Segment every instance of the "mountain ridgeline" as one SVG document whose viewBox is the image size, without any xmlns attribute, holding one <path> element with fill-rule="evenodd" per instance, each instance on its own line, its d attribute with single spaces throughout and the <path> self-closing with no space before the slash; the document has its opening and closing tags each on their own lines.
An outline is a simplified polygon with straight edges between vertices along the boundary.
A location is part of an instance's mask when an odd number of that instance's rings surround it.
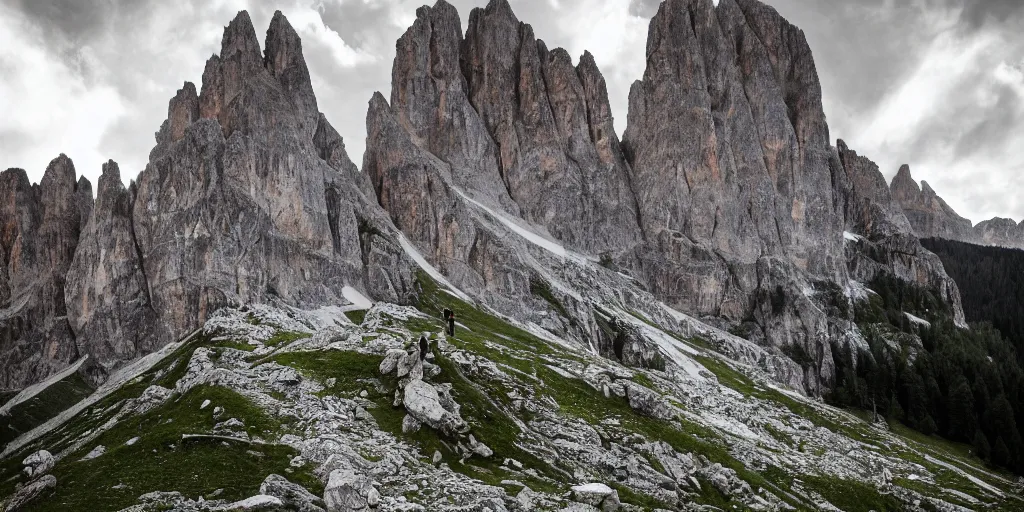
<svg viewBox="0 0 1024 512">
<path fill-rule="evenodd" d="M 361 172 L 347 155 L 341 138 L 318 108 L 298 35 L 279 11 L 273 18 L 262 49 L 247 12 L 241 12 L 224 30 L 220 53 L 208 59 L 200 88 L 187 81 L 172 100 L 146 167 L 126 189 L 115 162 L 104 164 L 94 203 L 90 185 L 63 154 L 51 163 L 39 185 L 30 184 L 23 169 L 9 169 L 0 176 L 0 257 L 4 258 L 0 281 L 0 388 L 17 389 L 41 380 L 85 356 L 88 379 L 99 384 L 118 368 L 198 328 L 220 307 L 260 303 L 306 308 L 348 303 L 358 296 L 411 305 L 420 293 L 415 274 L 429 266 L 454 291 L 524 324 L 537 326 L 614 357 L 654 350 L 625 332 L 609 332 L 607 315 L 636 315 L 686 326 L 738 332 L 755 344 L 722 343 L 721 349 L 805 393 L 819 396 L 836 382 L 834 349 L 860 340 L 851 307 L 866 283 L 885 275 L 932 291 L 957 325 L 965 325 L 958 288 L 936 257 L 920 245 L 903 196 L 891 191 L 875 164 L 829 137 L 814 60 L 803 33 L 758 0 L 666 0 L 650 23 L 644 76 L 630 90 L 627 126 L 621 142 L 614 127 L 605 82 L 589 52 L 575 65 L 565 49 L 549 49 L 503 0 L 472 10 L 465 34 L 456 8 L 442 1 L 417 9 L 415 22 L 397 42 L 390 95 L 374 94 L 366 114 L 367 142 Z"/>
</svg>

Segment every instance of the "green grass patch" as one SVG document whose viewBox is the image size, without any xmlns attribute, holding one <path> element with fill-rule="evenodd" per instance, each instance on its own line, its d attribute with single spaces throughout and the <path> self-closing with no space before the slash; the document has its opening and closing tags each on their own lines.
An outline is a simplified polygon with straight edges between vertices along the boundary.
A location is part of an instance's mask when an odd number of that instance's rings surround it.
<svg viewBox="0 0 1024 512">
<path fill-rule="evenodd" d="M 206 440 L 182 440 L 182 434 L 208 433 L 217 422 L 211 414 L 216 405 L 226 410 L 221 419 L 238 418 L 245 422 L 249 435 L 272 439 L 283 427 L 281 423 L 244 397 L 226 388 L 202 386 L 143 415 L 125 420 L 82 449 L 63 460 L 53 471 L 59 483 L 55 493 L 34 503 L 25 510 L 32 511 L 87 510 L 115 510 L 135 504 L 139 495 L 158 490 L 176 490 L 191 498 L 207 495 L 218 489 L 224 489 L 221 499 L 238 500 L 257 494 L 260 484 L 268 474 L 281 474 L 317 493 L 322 491 L 319 481 L 306 471 L 290 471 L 289 460 L 299 453 L 288 447 L 279 445 L 253 445 Z M 96 445 L 104 445 L 109 449 L 104 455 L 89 461 L 78 460 Z M 131 447 L 123 443 L 136 436 L 141 438 Z M 201 402 L 210 399 L 212 405 L 200 411 Z"/>
<path fill-rule="evenodd" d="M 642 507 L 648 510 L 660 509 L 671 510 L 676 507 L 675 505 L 667 503 L 645 494 L 635 492 L 628 487 L 618 483 L 611 483 L 609 486 L 616 490 L 619 497 L 620 502 Z"/>
<path fill-rule="evenodd" d="M 846 512 L 900 512 L 906 509 L 905 505 L 893 496 L 881 494 L 875 487 L 865 483 L 831 477 L 805 475 L 801 479 L 805 488 L 813 490 L 820 494 L 833 505 Z"/>
<path fill-rule="evenodd" d="M 720 383 L 737 391 L 744 395 L 774 402 L 789 409 L 793 413 L 809 420 L 818 426 L 868 444 L 878 446 L 877 440 L 871 438 L 867 434 L 869 426 L 865 423 L 860 428 L 831 419 L 820 412 L 813 406 L 773 389 L 756 384 L 753 380 L 719 360 L 712 357 L 702 356 L 695 356 L 703 366 L 716 375 Z"/>
<path fill-rule="evenodd" d="M 292 331 L 285 331 L 281 330 L 274 333 L 264 344 L 269 347 L 276 347 L 288 344 L 298 340 L 308 338 L 312 336 L 311 333 Z"/>
<path fill-rule="evenodd" d="M 356 325 L 362 325 L 366 315 L 367 311 L 365 310 L 353 310 L 345 312 L 346 317 Z"/>
<path fill-rule="evenodd" d="M 295 352 L 279 354 L 272 357 L 271 361 L 297 369 L 305 375 L 314 377 L 323 383 L 332 378 L 336 380 L 333 386 L 325 389 L 324 394 L 344 395 L 350 397 L 365 389 L 372 392 L 374 382 L 384 379 L 379 373 L 378 368 L 383 358 L 382 356 L 351 351 L 318 351 L 314 352 Z"/>
<path fill-rule="evenodd" d="M 0 447 L 5 446 L 22 434 L 44 423 L 75 404 L 92 393 L 94 389 L 77 371 L 43 390 L 35 396 L 13 407 L 7 416 L 0 421 Z"/>
</svg>

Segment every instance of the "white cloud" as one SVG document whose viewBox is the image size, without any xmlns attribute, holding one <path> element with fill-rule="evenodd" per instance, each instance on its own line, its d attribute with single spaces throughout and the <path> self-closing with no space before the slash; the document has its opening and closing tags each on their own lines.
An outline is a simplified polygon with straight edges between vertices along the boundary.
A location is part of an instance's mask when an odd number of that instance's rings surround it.
<svg viewBox="0 0 1024 512">
<path fill-rule="evenodd" d="M 0 33 L 19 35 L 7 39 L 0 47 L 0 65 L 5 77 L 0 84 L 0 131 L 25 133 L 28 139 L 22 143 L 16 139 L 0 148 L 0 168 L 23 167 L 34 181 L 40 179 L 48 162 L 62 152 L 73 158 L 79 171 L 94 167 L 98 171 L 103 158 L 97 148 L 103 132 L 119 120 L 126 110 L 120 96 L 114 88 L 99 81 L 103 76 L 92 76 L 88 83 L 77 68 L 80 62 L 55 58 L 45 50 L 44 33 L 31 25 L 17 12 L 0 7 Z M 93 75 L 103 73 L 90 48 L 84 48 L 80 57 L 88 60 L 84 64 L 96 70 Z"/>
<path fill-rule="evenodd" d="M 351 67 L 376 61 L 378 57 L 361 50 L 355 49 L 348 45 L 337 32 L 325 25 L 320 10 L 315 7 L 297 7 L 282 11 L 299 35 L 303 42 L 304 52 L 315 51 L 327 51 L 332 56 L 335 63 L 341 67 Z"/>
</svg>

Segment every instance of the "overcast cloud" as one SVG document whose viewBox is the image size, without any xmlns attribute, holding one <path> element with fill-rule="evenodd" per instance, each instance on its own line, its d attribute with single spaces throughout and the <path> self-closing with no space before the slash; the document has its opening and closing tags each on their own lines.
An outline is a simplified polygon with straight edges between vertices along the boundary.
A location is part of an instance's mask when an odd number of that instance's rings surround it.
<svg viewBox="0 0 1024 512">
<path fill-rule="evenodd" d="M 415 17 L 415 10 L 425 0 L 113 0 L 0 0 L 0 168 L 22 167 L 37 181 L 51 158 L 64 151 L 74 160 L 77 170 L 95 183 L 102 161 L 117 160 L 126 181 L 143 169 L 170 99 L 186 79 L 200 85 L 204 61 L 219 49 L 222 30 L 239 9 L 248 9 L 261 39 L 275 9 L 281 9 L 301 36 L 319 106 L 344 137 L 353 159 L 359 164 L 365 143 L 364 121 L 367 101 L 376 89 L 388 96 L 395 41 Z M 915 178 L 927 180 L 956 210 L 976 222 L 995 216 L 1024 218 L 1024 141 L 1020 138 L 1024 115 L 1024 0 L 767 0 L 806 33 L 815 55 L 833 139 L 842 137 L 853 148 L 877 161 L 888 178 L 904 163 L 910 164 Z M 618 132 L 625 129 L 628 86 L 643 73 L 647 23 L 657 9 L 657 0 L 510 0 L 516 12 L 550 47 L 563 46 L 575 57 L 590 49 L 607 79 Z M 452 0 L 466 25 L 470 9 L 486 0 Z"/>
</svg>

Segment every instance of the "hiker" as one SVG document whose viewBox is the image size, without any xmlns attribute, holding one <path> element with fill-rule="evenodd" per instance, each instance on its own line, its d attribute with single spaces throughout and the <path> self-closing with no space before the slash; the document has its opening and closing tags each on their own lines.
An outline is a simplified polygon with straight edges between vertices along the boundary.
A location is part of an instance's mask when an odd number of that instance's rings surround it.
<svg viewBox="0 0 1024 512">
<path fill-rule="evenodd" d="M 455 327 L 455 315 L 453 311 L 449 311 L 449 314 L 447 318 L 448 322 L 448 336 L 454 337 Z"/>
<path fill-rule="evenodd" d="M 453 313 L 452 310 L 446 307 L 443 311 L 443 318 L 445 322 L 447 322 L 449 318 Z"/>
<path fill-rule="evenodd" d="M 421 335 L 419 340 L 420 356 L 421 361 L 426 359 L 427 355 L 429 351 L 429 342 L 425 336 Z"/>
</svg>

